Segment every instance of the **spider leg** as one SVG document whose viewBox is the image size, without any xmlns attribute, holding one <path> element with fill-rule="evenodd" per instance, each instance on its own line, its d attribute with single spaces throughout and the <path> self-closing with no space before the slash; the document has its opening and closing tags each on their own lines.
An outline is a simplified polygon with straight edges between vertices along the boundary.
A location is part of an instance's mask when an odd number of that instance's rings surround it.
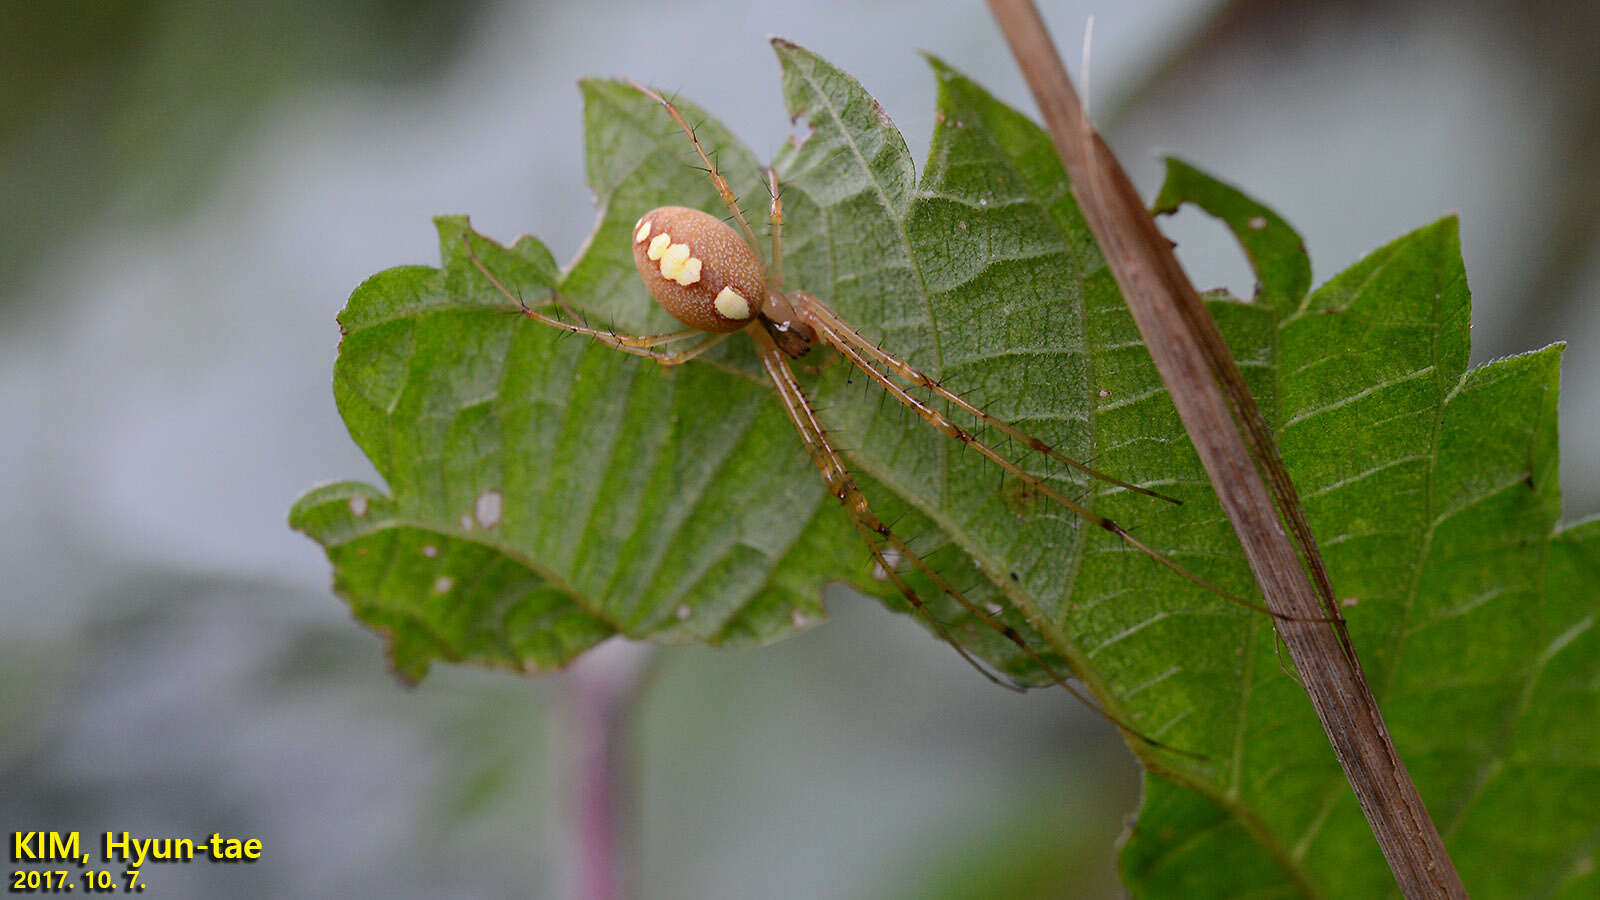
<svg viewBox="0 0 1600 900">
<path fill-rule="evenodd" d="M 768 188 L 771 197 L 769 211 L 769 227 L 771 247 L 770 278 L 772 289 L 781 294 L 784 290 L 781 235 L 783 220 L 782 203 L 775 169 L 768 168 L 767 173 Z"/>
<path fill-rule="evenodd" d="M 784 407 L 813 460 L 836 497 L 844 504 L 854 526 L 867 542 L 874 559 L 913 607 L 967 662 L 991 680 L 1002 683 L 951 636 L 947 628 L 926 608 L 926 602 L 909 586 L 886 557 L 883 546 L 891 548 L 983 624 L 1004 636 L 1056 683 L 1123 732 L 1148 746 L 1200 759 L 1204 757 L 1165 744 L 1142 733 L 1101 707 L 1072 685 L 1031 648 L 1018 631 L 974 603 L 923 560 L 876 515 L 845 466 L 788 365 L 788 359 L 764 333 L 755 334 L 762 365 L 776 385 Z"/>
<path fill-rule="evenodd" d="M 1275 641 L 1274 650 L 1280 670 L 1291 680 L 1303 688 L 1305 687 L 1304 681 L 1290 667 L 1285 661 L 1284 654 L 1286 643 L 1282 635 L 1278 633 L 1277 629 L 1273 629 Z"/>
<path fill-rule="evenodd" d="M 1098 527 L 1115 535 L 1139 552 L 1194 584 L 1231 602 L 1285 621 L 1301 621 L 1226 591 L 1187 569 L 1141 541 L 1120 525 L 1056 490 L 1012 461 L 930 406 L 913 396 L 878 368 L 851 343 L 845 340 L 828 319 L 814 316 L 813 322 L 820 337 L 899 402 L 947 435 L 971 447 L 1037 491 Z"/>
<path fill-rule="evenodd" d="M 852 516 L 853 523 L 867 545 L 875 563 L 917 613 L 927 621 L 939 637 L 948 644 L 973 668 L 991 682 L 1008 690 L 1021 693 L 1023 688 L 998 676 L 973 656 L 953 638 L 947 626 L 938 620 L 926 606 L 926 602 L 905 580 L 892 561 L 888 559 L 878 533 L 867 523 Z"/>
<path fill-rule="evenodd" d="M 708 333 L 694 329 L 651 335 L 635 335 L 620 333 L 610 329 L 601 329 L 557 318 L 530 307 L 519 297 L 513 294 L 488 268 L 476 254 L 464 234 L 461 240 L 471 262 L 502 296 L 516 305 L 523 316 L 569 333 L 587 336 L 598 342 L 630 354 L 653 359 L 664 365 L 678 365 L 695 358 L 727 337 L 725 333 Z M 660 351 L 654 348 L 700 336 L 699 341 L 683 350 L 675 352 Z M 577 318 L 553 291 L 557 303 L 573 318 Z"/>
<path fill-rule="evenodd" d="M 729 185 L 681 112 L 675 105 L 653 90 L 630 80 L 628 84 L 661 104 L 692 144 L 704 167 L 710 176 L 722 201 L 736 221 L 741 233 L 752 249 L 760 246 L 754 232 L 739 206 L 737 198 Z"/>
<path fill-rule="evenodd" d="M 849 509 L 853 509 L 847 497 L 859 496 L 852 479 L 827 441 L 781 352 L 773 344 L 771 356 L 767 352 L 767 342 L 758 341 L 760 354 L 764 365 L 778 387 L 780 397 L 808 452 L 828 483 Z M 947 627 L 927 609 L 926 602 L 901 576 L 896 562 L 889 559 L 883 548 L 882 534 L 889 533 L 887 526 L 873 516 L 870 523 L 851 513 L 852 522 L 865 541 L 877 566 L 896 587 L 918 615 L 922 616 L 934 631 L 970 665 L 991 682 L 1011 690 L 1019 690 L 1016 685 L 1003 681 L 954 640 Z"/>
<path fill-rule="evenodd" d="M 567 316 L 569 320 L 580 324 L 587 325 L 587 319 L 568 305 L 557 290 L 552 289 L 551 296 L 554 302 L 563 313 Z"/>
<path fill-rule="evenodd" d="M 991 415 L 982 409 L 864 337 L 818 299 L 802 292 L 796 292 L 793 302 L 824 322 L 840 341 L 848 343 L 880 364 L 909 381 L 948 401 L 978 419 L 1050 458 L 1111 484 L 1175 504 L 1181 504 L 1180 500 L 1143 487 L 1132 484 L 1095 469 L 1058 451 L 1050 445 L 1007 422 Z"/>
</svg>

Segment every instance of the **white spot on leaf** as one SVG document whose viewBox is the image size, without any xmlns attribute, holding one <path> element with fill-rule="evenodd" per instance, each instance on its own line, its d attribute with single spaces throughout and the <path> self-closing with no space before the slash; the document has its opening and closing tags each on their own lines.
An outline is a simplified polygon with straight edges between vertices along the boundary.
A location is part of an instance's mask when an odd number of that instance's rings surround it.
<svg viewBox="0 0 1600 900">
<path fill-rule="evenodd" d="M 447 576 L 441 576 L 433 583 L 433 592 L 437 594 L 444 594 L 449 592 L 453 586 L 453 579 Z"/>
<path fill-rule="evenodd" d="M 359 495 L 350 497 L 348 502 L 349 508 L 352 514 L 358 517 L 363 517 L 367 515 L 368 509 L 368 499 L 364 496 Z"/>
<path fill-rule="evenodd" d="M 690 617 L 692 610 L 688 604 L 680 604 L 675 611 L 675 616 L 680 620 L 685 620 Z"/>
<path fill-rule="evenodd" d="M 1267 220 L 1262 216 L 1255 216 L 1248 220 L 1247 224 L 1250 229 L 1259 231 L 1265 228 L 1267 224 Z"/>
<path fill-rule="evenodd" d="M 438 556 L 438 548 L 435 546 L 430 544 L 422 546 L 421 551 L 423 556 L 429 558 L 434 558 Z"/>
<path fill-rule="evenodd" d="M 477 521 L 485 528 L 492 528 L 500 521 L 502 510 L 502 495 L 497 491 L 489 490 L 484 492 L 477 498 L 475 506 L 475 513 Z"/>
</svg>

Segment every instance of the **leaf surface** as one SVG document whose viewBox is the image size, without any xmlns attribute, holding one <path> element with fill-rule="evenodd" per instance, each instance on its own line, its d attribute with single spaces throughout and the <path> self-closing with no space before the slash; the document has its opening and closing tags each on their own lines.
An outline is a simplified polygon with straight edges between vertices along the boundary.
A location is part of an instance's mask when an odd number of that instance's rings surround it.
<svg viewBox="0 0 1600 900">
<path fill-rule="evenodd" d="M 909 610 L 877 580 L 839 504 L 827 493 L 740 337 L 722 344 L 705 361 L 669 370 L 522 318 L 467 261 L 463 241 L 516 293 L 538 305 L 554 290 L 592 321 L 642 333 L 675 329 L 638 282 L 628 246 L 637 217 L 669 202 L 722 212 L 707 178 L 686 165 L 688 145 L 650 98 L 624 83 L 585 82 L 588 171 L 602 210 L 593 238 L 565 273 L 531 237 L 505 248 L 472 233 L 463 218 L 439 219 L 443 268 L 393 268 L 359 287 L 344 311 L 334 390 L 343 416 L 389 489 L 343 484 L 317 489 L 297 503 L 291 522 L 328 548 L 337 588 L 362 620 L 386 635 L 396 671 L 415 680 L 436 658 L 524 670 L 556 669 L 605 637 L 719 643 L 773 640 L 821 617 L 820 584 L 842 578 Z M 1400 749 L 1475 896 L 1573 895 L 1591 885 L 1600 826 L 1600 667 L 1593 627 L 1600 590 L 1600 524 L 1561 530 L 1554 464 L 1558 347 L 1467 369 L 1468 297 L 1454 222 L 1448 219 L 1391 242 L 1314 292 L 1302 241 L 1274 212 L 1176 161 L 1157 207 L 1196 202 L 1233 228 L 1261 279 L 1254 303 L 1216 297 L 1210 304 L 1278 438 L 1351 619 L 1352 634 Z M 783 187 L 785 275 L 911 364 L 1074 457 L 1185 501 L 1176 507 L 1085 477 L 968 420 L 961 423 L 1061 491 L 1119 522 L 1183 566 L 1236 593 L 1254 595 L 1247 567 L 1075 204 L 1047 135 L 936 59 L 939 121 L 920 181 L 900 133 L 858 82 L 801 48 L 778 40 L 785 101 L 805 129 L 773 162 Z M 796 369 L 879 514 L 978 604 L 999 611 L 1051 664 L 1070 669 L 1119 719 L 1197 759 L 1131 742 L 1147 769 L 1146 803 L 1122 853 L 1124 877 L 1140 896 L 1374 896 L 1393 883 L 1299 687 L 1281 668 L 1269 619 L 1197 588 L 925 424 L 819 351 Z M 1044 682 L 1039 666 L 921 579 L 935 616 L 978 654 L 1021 683 Z M 719 123 L 682 104 L 759 226 L 767 206 L 758 163 Z"/>
</svg>

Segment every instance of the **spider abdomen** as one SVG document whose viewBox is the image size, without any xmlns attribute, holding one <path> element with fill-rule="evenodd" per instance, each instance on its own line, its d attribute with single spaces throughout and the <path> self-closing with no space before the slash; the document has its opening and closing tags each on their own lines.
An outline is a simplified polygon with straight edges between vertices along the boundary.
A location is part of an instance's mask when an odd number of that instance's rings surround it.
<svg viewBox="0 0 1600 900">
<path fill-rule="evenodd" d="M 766 290 L 764 270 L 753 250 L 733 229 L 716 217 L 692 208 L 671 206 L 654 209 L 639 219 L 632 234 L 633 255 L 640 274 L 653 297 L 672 316 L 687 326 L 708 332 L 725 333 L 743 328 L 759 314 Z"/>
</svg>

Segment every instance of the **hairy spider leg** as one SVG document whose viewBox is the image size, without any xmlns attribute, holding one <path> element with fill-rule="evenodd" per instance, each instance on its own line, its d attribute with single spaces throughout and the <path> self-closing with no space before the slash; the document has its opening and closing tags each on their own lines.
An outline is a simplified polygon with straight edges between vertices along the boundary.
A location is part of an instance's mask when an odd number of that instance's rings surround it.
<svg viewBox="0 0 1600 900">
<path fill-rule="evenodd" d="M 771 249 L 769 272 L 769 280 L 772 289 L 781 295 L 784 291 L 783 268 L 781 246 L 782 227 L 783 217 L 781 195 L 775 169 L 769 167 L 766 171 L 768 189 L 770 195 L 769 218 L 769 229 Z"/>
<path fill-rule="evenodd" d="M 850 345 L 909 382 L 923 388 L 956 406 L 986 424 L 1020 441 L 1031 449 L 1102 481 L 1177 505 L 1183 501 L 1150 489 L 1124 481 L 1093 468 L 1060 452 L 1050 445 L 1006 421 L 993 416 L 880 346 L 864 337 L 823 302 L 811 295 L 797 292 L 797 297 L 814 317 L 825 320 L 836 339 Z"/>
<path fill-rule="evenodd" d="M 891 396 L 941 432 L 973 449 L 1044 495 L 1090 523 L 1117 536 L 1138 551 L 1192 583 L 1231 602 L 1279 619 L 1295 621 L 1299 618 L 1276 612 L 1218 587 L 1145 544 L 1117 523 L 1059 492 L 930 406 L 909 393 L 866 357 L 864 349 L 870 346 L 872 355 L 912 383 L 927 388 L 933 380 L 862 337 L 817 299 L 797 290 L 790 296 L 798 308 L 813 315 L 811 320 L 820 338 Z M 942 388 L 932 393 L 956 402 L 984 422 L 993 424 L 1001 422 L 949 391 Z M 1078 468 L 1108 482 L 1129 488 L 1140 493 L 1161 496 L 1075 463 Z M 1008 434 L 1014 431 L 1025 441 L 1035 441 L 1029 435 L 1008 425 Z"/>
<path fill-rule="evenodd" d="M 462 240 L 470 261 L 501 295 L 518 306 L 522 314 L 531 319 L 568 332 L 587 336 L 603 344 L 634 355 L 649 358 L 668 366 L 683 364 L 705 352 L 726 338 L 728 334 L 711 334 L 692 328 L 673 332 L 650 335 L 632 335 L 561 320 L 531 308 L 518 296 L 513 294 L 488 268 L 473 250 L 464 234 Z M 701 339 L 682 351 L 666 352 L 654 349 L 663 345 L 696 337 Z"/>
<path fill-rule="evenodd" d="M 873 512 L 820 422 L 811 403 L 793 375 L 786 356 L 766 333 L 752 331 L 763 367 L 777 388 L 782 404 L 829 488 L 844 506 L 852 522 L 868 546 L 871 555 L 916 612 L 973 667 L 992 682 L 1016 690 L 998 678 L 960 645 L 886 557 L 884 545 L 893 549 L 970 614 L 1017 646 L 1026 658 L 1045 672 L 1052 680 L 1127 735 L 1151 747 L 1199 759 L 1205 757 L 1167 745 L 1141 732 L 1104 709 L 1075 687 L 1033 650 L 1019 632 L 970 600 L 926 562 Z"/>
<path fill-rule="evenodd" d="M 734 218 L 744 239 L 758 259 L 760 242 L 741 209 L 736 196 L 695 133 L 676 105 L 648 87 L 629 80 L 628 84 L 662 105 L 673 120 L 688 138 L 714 185 L 722 202 Z"/>
</svg>

